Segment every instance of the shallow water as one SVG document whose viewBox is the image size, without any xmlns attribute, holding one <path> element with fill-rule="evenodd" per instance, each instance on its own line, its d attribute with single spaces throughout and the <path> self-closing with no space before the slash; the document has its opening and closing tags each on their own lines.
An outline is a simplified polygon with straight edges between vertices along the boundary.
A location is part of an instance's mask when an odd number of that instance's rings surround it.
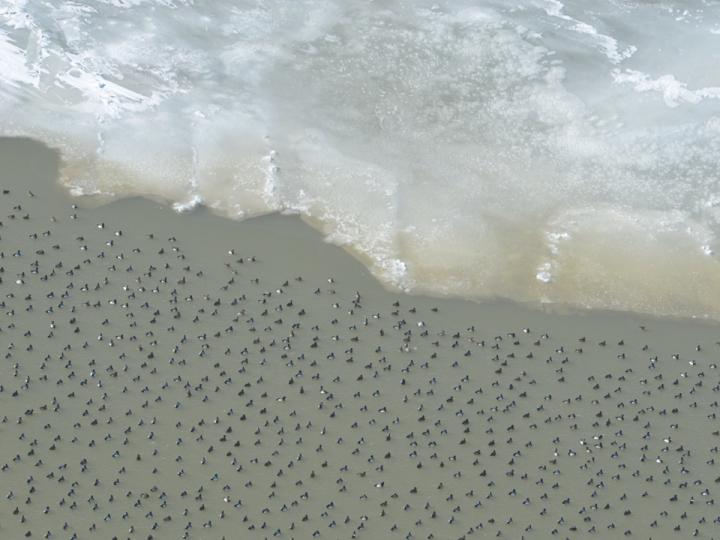
<svg viewBox="0 0 720 540">
<path fill-rule="evenodd" d="M 386 284 L 408 290 L 473 297 L 496 297 L 683 316 L 720 317 L 720 263 L 717 257 L 720 220 L 720 71 L 720 4 L 712 0 L 644 2 L 538 0 L 517 2 L 447 0 L 438 2 L 302 0 L 294 2 L 263 0 L 192 2 L 182 0 L 77 2 L 12 0 L 0 7 L 0 87 L 1 133 L 36 137 L 61 150 L 64 160 L 63 181 L 74 194 L 150 195 L 186 209 L 202 203 L 232 217 L 242 218 L 274 211 L 298 213 L 333 241 L 351 250 Z"/>
<path fill-rule="evenodd" d="M 547 314 L 510 303 L 484 303 L 387 293 L 361 264 L 293 217 L 265 216 L 237 224 L 202 209 L 182 216 L 152 201 L 134 198 L 91 209 L 75 208 L 54 183 L 58 156 L 34 141 L 0 140 L 0 213 L 0 346 L 0 537 L 69 538 L 307 539 L 317 531 L 321 538 L 483 538 L 501 533 L 506 538 L 605 538 L 627 533 L 643 538 L 713 538 L 720 519 L 718 508 L 718 324 L 602 312 Z"/>
</svg>

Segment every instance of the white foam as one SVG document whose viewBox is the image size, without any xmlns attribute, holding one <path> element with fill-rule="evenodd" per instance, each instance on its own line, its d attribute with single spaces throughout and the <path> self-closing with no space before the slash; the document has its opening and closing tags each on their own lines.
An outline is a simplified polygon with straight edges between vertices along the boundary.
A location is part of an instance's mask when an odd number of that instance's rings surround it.
<svg viewBox="0 0 720 540">
<path fill-rule="evenodd" d="M 666 105 L 670 107 L 676 107 L 682 103 L 698 104 L 704 99 L 720 99 L 720 87 L 707 87 L 691 90 L 686 83 L 679 81 L 671 74 L 666 74 L 654 79 L 647 74 L 636 70 L 628 70 L 622 71 L 616 70 L 612 72 L 615 82 L 632 84 L 634 89 L 638 92 L 657 92 L 661 94 Z"/>
<path fill-rule="evenodd" d="M 266 164 L 265 173 L 265 183 L 263 187 L 262 194 L 263 198 L 268 206 L 273 207 L 278 207 L 277 193 L 280 169 L 276 162 L 277 151 L 272 150 L 262 158 Z"/>
<path fill-rule="evenodd" d="M 536 279 L 543 283 L 549 283 L 553 281 L 553 277 L 551 272 L 552 264 L 548 262 L 545 262 L 540 265 L 536 274 Z"/>
<path fill-rule="evenodd" d="M 189 199 L 182 202 L 175 202 L 172 206 L 175 211 L 179 213 L 183 213 L 191 211 L 201 205 L 203 201 L 202 197 L 199 195 L 194 195 Z"/>
<path fill-rule="evenodd" d="M 618 64 L 632 56 L 638 49 L 632 44 L 621 50 L 618 41 L 611 36 L 601 33 L 592 25 L 567 15 L 564 11 L 565 5 L 558 0 L 546 0 L 546 4 L 545 11 L 550 15 L 571 23 L 570 29 L 578 33 L 589 35 L 612 63 Z"/>
</svg>

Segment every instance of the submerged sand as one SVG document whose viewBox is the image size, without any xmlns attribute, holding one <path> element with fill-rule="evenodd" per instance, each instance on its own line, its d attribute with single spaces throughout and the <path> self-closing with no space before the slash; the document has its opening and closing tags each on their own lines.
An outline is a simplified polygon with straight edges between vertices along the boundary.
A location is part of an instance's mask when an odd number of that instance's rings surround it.
<svg viewBox="0 0 720 540">
<path fill-rule="evenodd" d="M 718 414 L 720 333 L 716 324 L 594 312 L 548 313 L 509 303 L 479 303 L 396 294 L 383 289 L 359 263 L 294 217 L 270 216 L 237 223 L 201 210 L 182 215 L 148 200 L 129 199 L 94 208 L 78 207 L 56 185 L 58 158 L 53 151 L 28 140 L 5 139 L 0 142 L 0 278 L 0 341 L 3 357 L 0 367 L 0 537 L 5 538 L 436 538 L 616 538 L 624 535 L 656 539 L 718 536 L 720 475 Z"/>
</svg>

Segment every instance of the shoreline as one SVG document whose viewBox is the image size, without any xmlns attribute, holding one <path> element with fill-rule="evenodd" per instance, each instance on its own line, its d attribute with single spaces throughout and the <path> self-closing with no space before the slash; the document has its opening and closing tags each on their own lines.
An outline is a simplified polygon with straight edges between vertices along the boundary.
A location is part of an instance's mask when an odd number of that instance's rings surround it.
<svg viewBox="0 0 720 540">
<path fill-rule="evenodd" d="M 303 216 L 291 213 L 273 212 L 239 220 L 230 218 L 202 204 L 188 211 L 179 212 L 173 209 L 167 202 L 144 196 L 130 196 L 119 199 L 111 198 L 104 202 L 96 201 L 89 205 L 87 200 L 94 197 L 85 195 L 77 197 L 68 194 L 68 202 L 77 204 L 87 209 L 97 209 L 123 201 L 145 201 L 157 205 L 156 210 L 166 210 L 181 216 L 187 216 L 193 213 L 206 213 L 214 217 L 234 223 L 241 227 L 246 223 L 258 220 L 265 222 L 272 220 L 300 222 L 300 227 L 307 227 L 321 238 L 323 243 L 337 248 L 360 264 L 380 287 L 389 294 L 421 299 L 467 303 L 489 309 L 508 308 L 512 310 L 536 312 L 540 314 L 559 316 L 582 316 L 623 317 L 633 320 L 649 322 L 672 322 L 686 324 L 703 324 L 709 327 L 720 327 L 720 320 L 708 315 L 699 315 L 689 317 L 655 314 L 649 312 L 617 310 L 583 306 L 550 301 L 546 302 L 523 302 L 501 297 L 471 297 L 454 294 L 444 294 L 421 290 L 405 289 L 385 283 L 377 278 L 367 266 L 367 258 L 351 249 L 334 243 L 322 237 L 322 233 L 306 222 Z M 295 226 L 290 224 L 282 226 Z"/>
<path fill-rule="evenodd" d="M 164 192 L 142 184 L 137 177 L 120 181 L 120 192 L 130 189 L 130 193 L 66 195 L 88 209 L 126 198 L 140 197 L 173 208 L 183 215 L 202 208 L 231 221 L 242 222 L 270 215 L 297 216 L 303 223 L 365 265 L 387 290 L 419 296 L 444 297 L 470 300 L 474 302 L 514 302 L 522 306 L 545 310 L 547 305 L 557 306 L 560 311 L 607 311 L 681 320 L 712 320 L 720 323 L 720 306 L 713 303 L 720 290 L 712 276 L 720 267 L 714 265 L 713 255 L 706 254 L 693 262 L 666 258 L 666 251 L 655 246 L 647 254 L 641 245 L 627 246 L 625 258 L 634 258 L 633 249 L 641 249 L 642 257 L 626 267 L 620 258 L 609 257 L 602 237 L 586 238 L 587 243 L 570 235 L 571 250 L 550 246 L 551 256 L 545 253 L 547 240 L 541 233 L 519 233 L 525 250 L 534 254 L 523 263 L 535 262 L 521 271 L 508 267 L 498 274 L 500 266 L 510 264 L 519 254 L 497 253 L 498 259 L 484 255 L 482 246 L 464 246 L 477 260 L 472 273 L 466 260 L 456 268 L 443 260 L 443 248 L 436 244 L 435 263 L 430 252 L 404 251 L 402 238 L 398 237 L 391 244 L 374 246 L 369 238 L 357 243 L 344 238 L 341 224 L 331 216 L 310 215 L 314 212 L 279 208 L 284 203 L 276 201 L 263 206 L 257 201 L 250 205 L 247 216 L 236 216 L 224 195 L 202 187 L 189 200 L 181 199 L 185 187 L 176 185 Z M 63 188 L 69 192 L 75 189 L 67 175 L 87 164 L 72 165 L 69 173 L 61 166 Z M 557 270 L 559 279 L 539 279 L 535 271 L 548 273 L 547 263 Z M 123 173 L 109 165 L 98 168 L 98 173 L 123 178 Z M 254 192 L 247 198 L 261 200 L 262 196 Z M 481 277 L 485 268 L 494 268 L 486 277 Z M 659 298 L 656 294 L 657 290 L 665 291 Z M 396 266 L 404 268 L 398 274 Z M 454 256 L 451 248 L 448 256 Z"/>
<path fill-rule="evenodd" d="M 711 315 L 698 315 L 688 316 L 657 314 L 650 312 L 603 308 L 551 301 L 529 301 L 525 302 L 499 296 L 483 297 L 464 296 L 454 293 L 437 293 L 420 288 L 406 289 L 383 281 L 373 274 L 371 268 L 373 261 L 366 255 L 348 246 L 334 243 L 323 236 L 322 224 L 314 223 L 308 218 L 297 213 L 276 211 L 241 219 L 233 219 L 216 210 L 201 203 L 186 211 L 174 210 L 170 201 L 151 196 L 132 195 L 120 197 L 105 195 L 84 195 L 74 196 L 68 193 L 66 187 L 57 184 L 61 191 L 65 193 L 68 202 L 77 204 L 87 209 L 96 209 L 122 201 L 144 200 L 182 216 L 186 216 L 193 213 L 204 212 L 239 225 L 255 220 L 288 219 L 297 220 L 321 237 L 323 242 L 338 248 L 358 262 L 371 274 L 380 287 L 392 294 L 405 295 L 409 297 L 466 302 L 478 305 L 497 306 L 512 305 L 521 310 L 528 310 L 548 314 L 573 316 L 589 314 L 603 314 L 610 317 L 621 316 L 652 321 L 672 321 L 682 323 L 697 323 L 712 326 L 720 326 L 720 318 L 715 318 Z"/>
</svg>

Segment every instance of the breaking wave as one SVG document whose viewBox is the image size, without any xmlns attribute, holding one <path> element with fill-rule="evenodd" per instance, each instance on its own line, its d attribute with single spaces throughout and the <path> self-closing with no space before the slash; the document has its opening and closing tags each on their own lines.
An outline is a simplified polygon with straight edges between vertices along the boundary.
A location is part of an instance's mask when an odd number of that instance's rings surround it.
<svg viewBox="0 0 720 540">
<path fill-rule="evenodd" d="M 560 303 L 672 315 L 720 317 L 720 261 L 717 256 L 720 211 L 720 3 L 707 1 L 621 2 L 614 0 L 433 1 L 277 0 L 97 0 L 92 2 L 7 0 L 0 7 L 0 129 L 3 135 L 32 136 L 61 150 L 64 162 L 62 181 L 75 194 L 141 195 L 163 199 L 182 212 L 201 203 L 235 219 L 271 212 L 298 212 L 331 240 L 352 250 L 388 285 L 419 292 Z"/>
</svg>

